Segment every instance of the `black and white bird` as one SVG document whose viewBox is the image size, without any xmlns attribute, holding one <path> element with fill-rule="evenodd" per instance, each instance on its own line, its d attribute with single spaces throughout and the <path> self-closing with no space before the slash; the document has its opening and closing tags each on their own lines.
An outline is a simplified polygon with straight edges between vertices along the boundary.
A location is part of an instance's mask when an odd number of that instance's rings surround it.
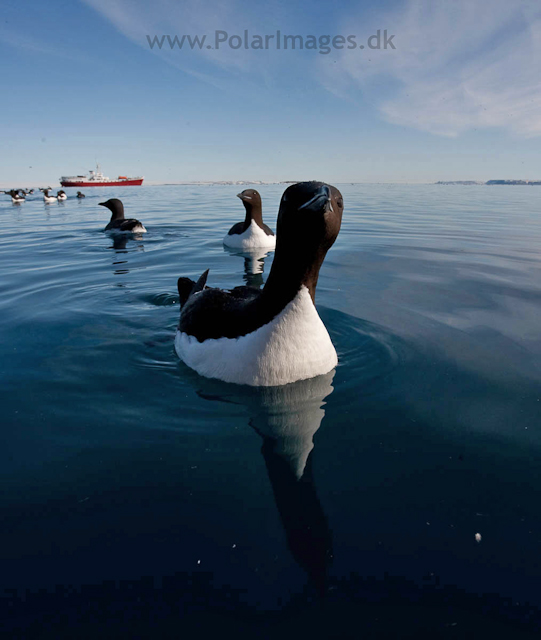
<svg viewBox="0 0 541 640">
<path fill-rule="evenodd" d="M 14 204 L 20 204 L 24 202 L 25 202 L 25 194 L 23 190 L 17 189 L 12 189 L 8 191 L 4 191 L 4 193 L 11 196 L 12 202 Z"/>
<path fill-rule="evenodd" d="M 50 195 L 51 188 L 49 187 L 47 188 L 40 188 L 40 192 L 41 190 L 43 192 L 43 196 L 44 202 L 49 203 L 56 202 L 58 197 L 54 195 Z"/>
<path fill-rule="evenodd" d="M 175 339 L 175 348 L 180 359 L 201 375 L 234 383 L 261 386 L 281 385 L 327 373 L 337 365 L 337 355 L 328 333 L 316 310 L 314 303 L 319 272 L 327 252 L 337 238 L 340 229 L 343 209 L 342 195 L 335 187 L 319 182 L 304 182 L 290 186 L 282 196 L 277 223 L 277 240 L 274 261 L 265 286 L 260 290 L 249 287 L 237 287 L 230 291 L 206 287 L 208 270 L 195 282 L 187 278 L 178 278 L 179 301 L 182 305 L 179 324 Z"/>
<path fill-rule="evenodd" d="M 143 224 L 139 221 L 131 218 L 126 219 L 124 215 L 124 207 L 122 201 L 116 198 L 113 198 L 98 204 L 107 208 L 111 211 L 111 217 L 110 221 L 105 228 L 105 231 L 108 231 L 124 233 L 146 233 L 147 231 Z"/>
<path fill-rule="evenodd" d="M 246 211 L 245 220 L 236 224 L 232 227 L 224 238 L 223 242 L 226 246 L 243 250 L 247 250 L 259 248 L 265 248 L 270 249 L 274 248 L 276 240 L 275 235 L 269 227 L 263 223 L 262 214 L 262 206 L 261 197 L 258 191 L 253 189 L 247 189 L 236 195 L 243 203 Z"/>
</svg>

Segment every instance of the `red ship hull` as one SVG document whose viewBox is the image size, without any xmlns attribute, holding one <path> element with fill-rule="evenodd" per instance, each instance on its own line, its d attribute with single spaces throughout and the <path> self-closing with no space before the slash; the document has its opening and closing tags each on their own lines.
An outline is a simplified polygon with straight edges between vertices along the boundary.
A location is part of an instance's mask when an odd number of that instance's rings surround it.
<svg viewBox="0 0 541 640">
<path fill-rule="evenodd" d="M 66 187 L 101 187 L 124 186 L 140 186 L 143 182 L 143 177 L 138 179 L 114 180 L 104 182 L 96 181 L 88 181 L 84 180 L 76 181 L 60 181 L 61 186 Z"/>
</svg>

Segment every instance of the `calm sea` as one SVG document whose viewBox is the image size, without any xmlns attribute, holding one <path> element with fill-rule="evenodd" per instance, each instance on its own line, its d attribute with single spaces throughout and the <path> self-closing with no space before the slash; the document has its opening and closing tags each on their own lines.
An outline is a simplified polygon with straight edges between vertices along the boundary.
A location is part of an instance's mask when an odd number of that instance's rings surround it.
<svg viewBox="0 0 541 640">
<path fill-rule="evenodd" d="M 73 638 L 200 638 L 232 633 L 238 638 L 370 638 L 471 637 L 490 633 L 492 638 L 536 637 L 541 627 L 541 187 L 496 186 L 346 185 L 339 185 L 346 203 L 342 229 L 321 270 L 316 305 L 339 352 L 340 365 L 331 375 L 284 387 L 260 390 L 203 379 L 179 362 L 172 345 L 179 312 L 175 283 L 180 274 L 194 278 L 210 267 L 209 285 L 223 287 L 262 283 L 271 268 L 273 253 L 250 258 L 223 249 L 222 237 L 244 214 L 235 186 L 176 186 L 86 190 L 86 198 L 45 205 L 39 193 L 19 207 L 3 195 L 0 204 L 0 488 L 0 618 L 6 637 Z M 97 204 L 109 197 L 121 197 L 128 216 L 142 220 L 149 233 L 120 242 L 103 233 L 109 212 Z M 266 223 L 273 228 L 283 185 L 260 186 Z"/>
</svg>

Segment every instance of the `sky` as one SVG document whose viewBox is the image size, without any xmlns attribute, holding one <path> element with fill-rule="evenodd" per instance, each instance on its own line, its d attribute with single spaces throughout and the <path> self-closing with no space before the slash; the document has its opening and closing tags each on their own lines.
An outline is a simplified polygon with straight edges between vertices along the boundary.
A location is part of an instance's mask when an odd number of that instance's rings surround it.
<svg viewBox="0 0 541 640">
<path fill-rule="evenodd" d="M 145 175 L 145 183 L 236 180 L 274 181 L 315 179 L 330 182 L 432 182 L 440 180 L 541 179 L 541 3 L 537 0 L 401 0 L 331 2 L 320 0 L 80 0 L 4 0 L 0 21 L 0 52 L 3 63 L 0 102 L 0 186 L 56 185 L 60 176 L 85 173 L 99 162 L 105 175 Z M 201 47 L 189 47 L 188 37 L 207 38 Z M 299 39 L 283 44 L 284 36 L 302 35 L 302 51 Z M 280 50 L 276 46 L 277 30 L 281 35 Z M 267 37 L 268 49 L 258 49 Z"/>
</svg>

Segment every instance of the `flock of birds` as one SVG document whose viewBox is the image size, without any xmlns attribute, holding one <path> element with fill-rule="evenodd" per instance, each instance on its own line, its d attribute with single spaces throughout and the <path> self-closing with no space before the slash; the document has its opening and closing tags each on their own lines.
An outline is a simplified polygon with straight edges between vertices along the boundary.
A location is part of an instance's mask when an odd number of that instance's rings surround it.
<svg viewBox="0 0 541 640">
<path fill-rule="evenodd" d="M 27 196 L 34 194 L 34 189 L 11 189 L 6 191 L 0 192 L 10 196 L 13 204 L 20 204 L 25 202 Z M 57 191 L 56 195 L 51 195 L 52 187 L 48 187 L 46 188 L 38 188 L 43 194 L 43 200 L 48 203 L 66 200 L 68 195 L 62 190 Z M 82 192 L 78 191 L 76 197 L 80 199 L 86 197 Z"/>
<path fill-rule="evenodd" d="M 276 225 L 276 234 L 263 222 L 261 196 L 255 189 L 247 189 L 238 194 L 245 208 L 245 219 L 232 226 L 223 240 L 224 245 L 237 249 L 249 255 L 251 251 L 275 249 L 273 264 L 266 282 L 262 289 L 251 286 L 241 286 L 226 290 L 206 286 L 209 269 L 196 280 L 185 277 L 178 278 L 177 286 L 181 308 L 180 319 L 175 338 L 175 350 L 182 361 L 201 375 L 233 383 L 257 386 L 279 386 L 329 373 L 338 364 L 337 354 L 327 331 L 315 308 L 315 293 L 320 269 L 327 252 L 338 236 L 342 220 L 343 198 L 338 189 L 324 182 L 299 182 L 288 187 L 282 195 Z M 125 217 L 123 202 L 117 198 L 98 203 L 111 211 L 111 219 L 103 231 L 124 234 L 146 233 L 147 229 L 139 220 Z M 68 198 L 63 191 L 50 195 L 51 188 L 41 189 L 45 202 Z M 11 190 L 6 192 L 16 199 L 20 191 Z M 76 197 L 85 197 L 79 191 Z"/>
</svg>

